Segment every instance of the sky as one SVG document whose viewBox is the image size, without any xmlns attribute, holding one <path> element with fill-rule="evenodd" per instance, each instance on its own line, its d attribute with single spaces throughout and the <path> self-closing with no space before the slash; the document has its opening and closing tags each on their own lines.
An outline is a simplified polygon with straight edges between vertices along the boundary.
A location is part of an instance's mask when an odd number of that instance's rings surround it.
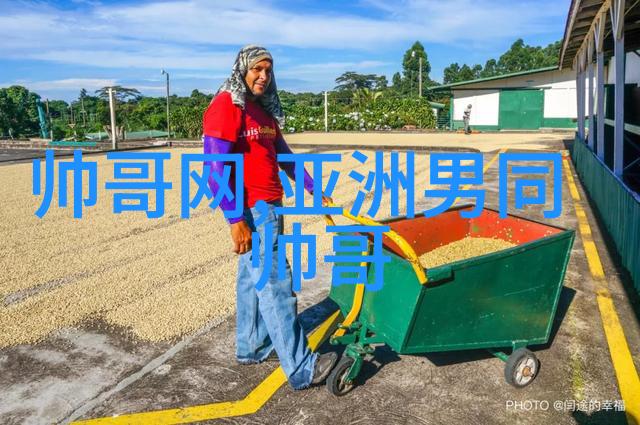
<svg viewBox="0 0 640 425">
<path fill-rule="evenodd" d="M 171 0 L 167 1 L 91 0 L 48 1 L 44 0 L 0 0 L 0 87 L 22 85 L 48 99 L 74 100 L 83 87 L 90 93 L 102 87 L 116 85 L 135 88 L 146 96 L 164 96 L 166 88 L 162 68 L 169 72 L 171 93 L 185 97 L 194 89 L 207 93 L 214 92 L 229 74 L 238 49 L 247 44 L 261 44 L 273 53 L 275 77 L 279 88 L 294 92 L 331 90 L 335 85 L 335 78 L 347 71 L 387 76 L 389 82 L 395 72 L 401 71 L 403 54 L 417 40 L 424 45 L 432 69 L 429 77 L 442 82 L 443 69 L 453 62 L 483 65 L 487 59 L 500 57 L 518 37 L 528 44 L 544 46 L 562 38 L 570 0 L 359 0 L 355 1 L 329 0 L 282 1 L 278 0 Z"/>
</svg>

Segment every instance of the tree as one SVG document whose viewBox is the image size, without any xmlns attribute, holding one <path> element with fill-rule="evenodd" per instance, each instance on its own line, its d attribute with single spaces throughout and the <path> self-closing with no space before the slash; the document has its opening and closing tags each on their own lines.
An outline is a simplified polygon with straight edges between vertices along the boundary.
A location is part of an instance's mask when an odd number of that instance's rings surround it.
<svg viewBox="0 0 640 425">
<path fill-rule="evenodd" d="M 359 107 L 362 107 L 367 104 L 372 104 L 383 95 L 383 91 L 374 91 L 367 88 L 362 88 L 353 92 L 353 103 Z"/>
<path fill-rule="evenodd" d="M 560 53 L 562 45 L 562 41 L 558 39 L 558 41 L 551 43 L 544 48 L 543 47 L 544 62 L 544 66 L 550 66 L 557 65 L 559 60 Z"/>
<path fill-rule="evenodd" d="M 461 68 L 458 63 L 453 63 L 448 67 L 444 69 L 444 84 L 448 84 L 477 79 L 481 77 L 482 66 L 478 64 L 471 67 L 465 64 Z"/>
<path fill-rule="evenodd" d="M 136 89 L 132 88 L 128 88 L 120 86 L 113 86 L 109 87 L 104 87 L 94 92 L 100 98 L 108 100 L 108 89 L 111 88 L 116 91 L 115 97 L 117 101 L 122 102 L 129 100 L 137 101 L 142 97 L 141 93 Z"/>
<path fill-rule="evenodd" d="M 379 77 L 374 74 L 360 74 L 352 71 L 348 71 L 337 77 L 335 81 L 337 84 L 334 90 L 343 91 L 352 91 L 363 88 L 370 89 L 377 85 Z"/>
<path fill-rule="evenodd" d="M 462 80 L 459 79 L 460 67 L 458 63 L 453 63 L 444 69 L 443 74 L 443 84 L 449 84 L 457 82 Z"/>
<path fill-rule="evenodd" d="M 400 72 L 395 72 L 392 78 L 392 86 L 395 91 L 400 92 L 402 87 L 402 78 Z"/>
<path fill-rule="evenodd" d="M 409 92 L 418 85 L 420 70 L 420 58 L 422 58 L 422 82 L 423 88 L 429 86 L 430 79 L 429 75 L 431 68 L 426 52 L 422 44 L 417 40 L 405 53 L 403 57 L 403 78 L 405 81 L 404 88 Z"/>
<path fill-rule="evenodd" d="M 27 137 L 39 134 L 39 120 L 36 103 L 40 98 L 40 96 L 30 91 L 24 87 L 15 85 L 8 88 L 0 89 L 0 135 L 7 135 L 13 137 Z"/>
<path fill-rule="evenodd" d="M 484 67 L 480 73 L 480 76 L 483 78 L 491 77 L 497 75 L 498 70 L 497 69 L 497 61 L 494 59 L 491 59 L 487 60 Z"/>
<path fill-rule="evenodd" d="M 171 110 L 172 133 L 175 132 L 178 137 L 197 138 L 201 135 L 202 129 L 202 112 L 197 108 L 184 106 L 180 106 Z"/>
<path fill-rule="evenodd" d="M 67 116 L 69 105 L 65 101 L 59 100 L 50 100 L 48 103 L 49 115 L 51 126 L 52 136 L 54 140 L 59 140 L 65 137 L 68 129 L 68 120 Z"/>
<path fill-rule="evenodd" d="M 121 114 L 126 118 L 123 122 L 128 131 L 134 131 L 140 129 L 166 129 L 166 99 L 162 98 L 142 97 L 134 106 L 128 113 Z"/>
<path fill-rule="evenodd" d="M 374 88 L 376 90 L 383 90 L 387 89 L 388 85 L 388 81 L 386 77 L 387 76 L 382 75 L 375 78 Z"/>
<path fill-rule="evenodd" d="M 443 82 L 447 84 L 479 78 L 493 77 L 510 73 L 525 71 L 557 65 L 558 63 L 561 46 L 561 40 L 549 44 L 545 47 L 526 45 L 522 39 L 518 39 L 511 46 L 498 60 L 492 59 L 487 60 L 484 66 L 474 65 L 473 67 L 463 64 L 462 67 L 457 63 L 453 63 L 444 69 Z"/>
<path fill-rule="evenodd" d="M 555 42 L 550 44 L 544 48 L 537 46 L 532 46 L 526 45 L 522 39 L 518 39 L 512 45 L 508 51 L 499 58 L 497 66 L 500 74 L 525 71 L 538 68 L 557 65 L 559 58 L 559 53 L 561 45 L 560 41 Z"/>
</svg>

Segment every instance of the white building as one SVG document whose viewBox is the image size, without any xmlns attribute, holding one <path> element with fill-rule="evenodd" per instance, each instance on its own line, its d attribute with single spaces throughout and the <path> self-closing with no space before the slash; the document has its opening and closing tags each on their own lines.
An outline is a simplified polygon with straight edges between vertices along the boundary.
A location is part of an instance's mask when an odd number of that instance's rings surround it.
<svg viewBox="0 0 640 425">
<path fill-rule="evenodd" d="M 542 128 L 576 128 L 577 113 L 575 72 L 569 69 L 561 69 L 554 66 L 545 68 L 449 84 L 432 88 L 438 91 L 449 90 L 451 95 L 452 112 L 450 126 L 454 130 L 463 126 L 463 112 L 467 105 L 472 105 L 470 124 L 473 130 L 534 130 Z"/>
</svg>

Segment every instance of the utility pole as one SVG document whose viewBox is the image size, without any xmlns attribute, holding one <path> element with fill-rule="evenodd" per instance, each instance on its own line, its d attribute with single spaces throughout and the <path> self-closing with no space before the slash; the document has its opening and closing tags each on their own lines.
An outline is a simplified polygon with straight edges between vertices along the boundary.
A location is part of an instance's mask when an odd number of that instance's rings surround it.
<svg viewBox="0 0 640 425">
<path fill-rule="evenodd" d="M 117 151 L 116 128 L 115 103 L 115 90 L 109 86 L 108 90 L 109 100 L 110 113 L 111 129 L 112 149 Z"/>
<path fill-rule="evenodd" d="M 84 107 L 84 96 L 81 96 L 81 112 L 83 119 L 83 127 L 86 127 L 86 111 Z"/>
<path fill-rule="evenodd" d="M 167 126 L 167 134 L 168 132 L 167 140 L 170 140 L 170 113 L 169 104 L 170 94 L 169 77 L 169 73 L 168 73 L 163 69 L 162 68 L 161 73 L 161 74 L 166 75 L 166 104 Z"/>
<path fill-rule="evenodd" d="M 77 134 L 75 129 L 76 125 L 74 114 L 73 105 L 71 101 L 69 108 L 70 110 L 70 121 L 68 125 L 73 131 L 74 135 L 74 139 L 77 139 Z"/>
<path fill-rule="evenodd" d="M 52 122 L 49 107 L 48 99 L 46 99 L 45 102 L 46 110 L 46 114 L 47 120 L 49 124 L 49 133 L 51 141 L 53 141 L 53 137 Z"/>
<path fill-rule="evenodd" d="M 420 55 L 419 60 L 419 96 L 421 99 L 422 95 L 422 58 Z"/>
<path fill-rule="evenodd" d="M 324 116 L 325 132 L 328 132 L 328 92 L 326 91 L 324 91 Z"/>
<path fill-rule="evenodd" d="M 69 108 L 70 111 L 69 124 L 75 125 L 75 119 L 74 114 L 73 107 L 72 103 L 70 103 Z"/>
</svg>

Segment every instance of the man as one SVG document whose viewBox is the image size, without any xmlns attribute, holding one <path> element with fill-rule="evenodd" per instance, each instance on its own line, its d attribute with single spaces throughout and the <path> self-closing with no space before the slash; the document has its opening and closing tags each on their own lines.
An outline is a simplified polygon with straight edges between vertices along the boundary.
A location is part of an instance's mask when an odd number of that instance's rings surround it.
<svg viewBox="0 0 640 425">
<path fill-rule="evenodd" d="M 280 167 L 293 179 L 295 175 L 295 165 L 291 163 L 278 164 L 276 154 L 291 152 L 281 133 L 278 123 L 283 123 L 283 115 L 273 73 L 273 58 L 267 50 L 258 46 L 251 45 L 242 48 L 238 54 L 230 77 L 222 84 L 203 117 L 204 153 L 242 153 L 244 162 L 244 183 L 245 192 L 243 216 L 228 220 L 235 252 L 239 254 L 237 281 L 237 320 L 236 351 L 237 361 L 243 364 L 259 363 L 267 359 L 274 349 L 293 389 L 302 389 L 325 380 L 338 359 L 336 353 L 317 354 L 310 351 L 304 332 L 297 318 L 296 298 L 293 293 L 290 266 L 286 263 L 286 277 L 280 280 L 278 273 L 277 236 L 283 232 L 283 217 L 275 211 L 281 204 L 283 192 L 278 173 Z M 214 194 L 220 189 L 212 176 L 214 172 L 221 176 L 224 164 L 220 162 L 205 162 L 205 172 L 210 166 L 209 184 Z M 252 267 L 252 231 L 259 234 L 259 268 Z M 266 220 L 256 227 L 255 220 L 260 216 L 255 206 L 258 201 L 266 201 L 267 209 Z M 223 211 L 234 211 L 236 199 L 230 201 L 225 198 L 220 206 Z M 258 291 L 255 286 L 263 272 L 269 276 L 265 287 Z M 304 187 L 309 193 L 313 192 L 313 181 L 305 170 Z M 266 251 L 264 241 L 268 230 L 274 243 L 272 252 Z M 271 270 L 264 270 L 266 255 L 272 255 Z M 323 197 L 323 203 L 330 202 L 330 198 Z"/>
<path fill-rule="evenodd" d="M 470 121 L 470 117 L 472 105 L 470 104 L 469 103 L 463 113 L 464 131 L 465 134 L 470 134 L 471 132 L 469 123 Z"/>
</svg>

